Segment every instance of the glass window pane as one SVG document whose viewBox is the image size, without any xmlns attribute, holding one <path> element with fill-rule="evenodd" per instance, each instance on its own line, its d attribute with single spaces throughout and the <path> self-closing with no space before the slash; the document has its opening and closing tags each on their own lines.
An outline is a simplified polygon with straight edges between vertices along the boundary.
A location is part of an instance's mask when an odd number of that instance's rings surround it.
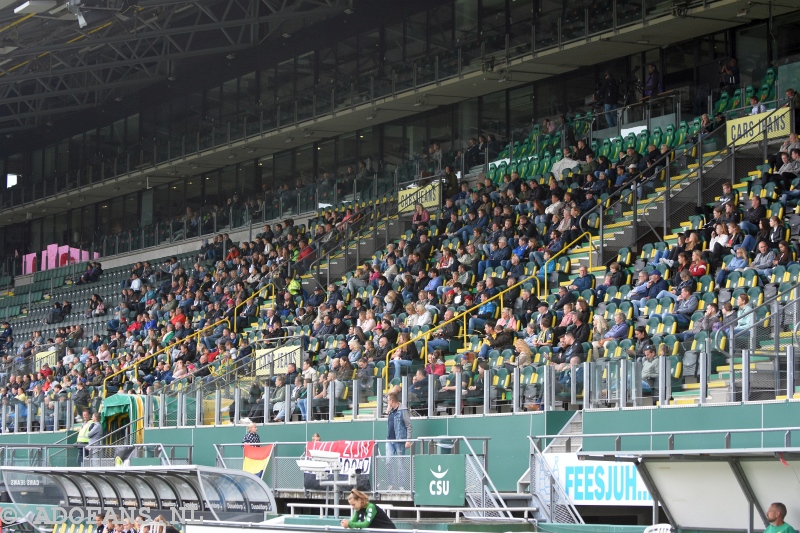
<svg viewBox="0 0 800 533">
<path fill-rule="evenodd" d="M 218 489 L 220 493 L 224 495 L 224 499 L 225 511 L 230 512 L 245 512 L 243 491 L 237 484 L 233 482 L 229 476 L 220 474 L 202 473 L 201 478 L 205 486 L 207 484 L 206 479 L 210 480 Z"/>
<path fill-rule="evenodd" d="M 274 175 L 273 156 L 268 156 L 260 159 L 258 164 L 260 169 L 262 184 L 262 188 L 265 192 L 274 190 L 275 186 L 273 181 Z"/>
<path fill-rule="evenodd" d="M 162 502 L 162 507 L 170 507 L 177 504 L 177 498 L 175 492 L 172 487 L 156 476 L 149 476 L 146 481 L 151 484 L 154 490 Z"/>
<path fill-rule="evenodd" d="M 329 141 L 321 142 L 318 144 L 317 157 L 317 176 L 322 176 L 326 173 L 336 174 L 335 164 L 336 164 L 336 140 L 331 140 Z"/>
<path fill-rule="evenodd" d="M 240 194 L 240 199 L 245 200 L 251 198 L 258 189 L 258 184 L 255 169 L 255 162 L 251 160 L 240 164 L 239 163 L 238 178 L 238 191 Z"/>
<path fill-rule="evenodd" d="M 313 144 L 308 144 L 295 149 L 295 163 L 296 167 L 295 174 L 296 178 L 295 182 L 295 186 L 300 186 L 313 182 L 314 166 L 314 148 Z"/>
<path fill-rule="evenodd" d="M 124 219 L 124 230 L 128 231 L 136 228 L 139 224 L 139 193 L 132 193 L 125 196 L 124 205 L 125 214 Z"/>
<path fill-rule="evenodd" d="M 774 48 L 775 60 L 780 61 L 796 56 L 800 53 L 800 13 L 795 12 L 776 18 L 773 23 L 773 35 L 776 41 Z"/>
<path fill-rule="evenodd" d="M 99 506 L 101 503 L 99 494 L 93 485 L 86 479 L 81 476 L 74 475 L 70 477 L 72 478 L 80 488 L 83 493 L 85 498 L 85 502 L 87 506 Z"/>
<path fill-rule="evenodd" d="M 31 161 L 31 177 L 36 184 L 42 181 L 44 177 L 43 168 L 43 149 L 37 149 L 32 152 Z M 22 183 L 21 179 L 18 183 Z"/>
<path fill-rule="evenodd" d="M 183 503 L 188 503 L 198 505 L 201 500 L 199 493 L 199 489 L 189 479 L 176 475 L 171 475 L 169 478 L 171 484 L 177 491 Z"/>
<path fill-rule="evenodd" d="M 221 206 L 223 202 L 220 202 L 219 191 L 219 174 L 217 170 L 206 174 L 203 177 L 204 195 L 204 204 L 207 208 L 211 208 L 214 206 Z"/>
<path fill-rule="evenodd" d="M 156 508 L 157 504 L 154 491 L 150 486 L 137 476 L 129 476 L 127 474 L 124 478 L 134 489 L 138 495 L 141 501 L 140 503 L 143 507 Z"/>
<path fill-rule="evenodd" d="M 481 119 L 480 128 L 482 132 L 492 134 L 498 140 L 505 138 L 507 129 L 506 118 L 506 95 L 504 91 L 486 96 L 481 99 Z"/>
<path fill-rule="evenodd" d="M 319 116 L 331 112 L 332 98 L 332 90 L 335 86 L 336 74 L 336 51 L 335 47 L 328 47 L 320 50 L 317 54 L 318 81 L 316 92 L 316 111 Z"/>
<path fill-rule="evenodd" d="M 17 504 L 46 505 L 62 505 L 66 500 L 66 496 L 63 491 L 49 476 L 25 472 L 9 471 L 3 473 L 4 482 L 13 502 Z"/>
<path fill-rule="evenodd" d="M 135 493 L 129 484 L 129 483 L 119 476 L 97 476 L 97 478 L 102 478 L 105 483 L 112 483 L 117 492 L 122 499 L 121 506 L 129 508 L 134 507 L 138 507 L 138 501 Z"/>
<path fill-rule="evenodd" d="M 403 134 L 404 129 L 402 125 L 394 124 L 389 124 L 384 126 L 384 151 L 383 158 L 387 165 L 394 167 L 401 164 L 405 159 L 406 152 L 405 141 Z M 342 161 L 340 158 L 339 163 L 340 169 L 342 165 Z"/>
<path fill-rule="evenodd" d="M 452 4 L 446 4 L 432 9 L 428 12 L 429 36 L 429 52 L 432 55 L 445 54 L 451 53 L 453 49 L 454 35 L 454 17 Z"/>
<path fill-rule="evenodd" d="M 237 184 L 236 179 L 236 165 L 228 165 L 230 166 L 223 167 L 220 172 L 220 188 L 219 203 L 223 205 L 231 198 L 236 191 Z"/>
<path fill-rule="evenodd" d="M 43 177 L 48 180 L 53 178 L 55 176 L 56 164 L 56 145 L 51 145 L 46 148 L 44 154 L 44 162 Z"/>
<path fill-rule="evenodd" d="M 315 76 L 315 57 L 313 52 L 301 55 L 297 58 L 296 73 L 296 98 L 298 106 L 298 120 L 306 120 L 313 117 L 314 107 L 313 108 Z"/>
<path fill-rule="evenodd" d="M 106 506 L 110 506 L 119 507 L 120 505 L 117 492 L 113 486 L 100 476 L 92 476 L 91 480 L 94 485 L 96 485 L 103 499 L 103 504 Z M 115 482 L 114 486 L 116 486 Z"/>
<path fill-rule="evenodd" d="M 221 96 L 221 89 L 217 86 L 206 91 L 206 111 L 205 115 L 211 120 L 215 121 L 220 119 L 221 107 L 222 107 Z"/>
<path fill-rule="evenodd" d="M 403 22 L 386 27 L 384 32 L 386 42 L 385 49 L 386 47 L 385 56 L 387 65 L 395 65 L 401 63 L 403 60 L 404 46 L 404 27 Z"/>
<path fill-rule="evenodd" d="M 510 129 L 515 140 L 521 140 L 529 134 L 532 127 L 532 122 L 535 117 L 533 110 L 533 85 L 509 91 L 509 103 L 511 122 Z"/>
<path fill-rule="evenodd" d="M 235 120 L 238 112 L 238 79 L 234 79 L 223 83 L 222 90 L 221 119 L 224 125 Z"/>
<path fill-rule="evenodd" d="M 422 12 L 411 16 L 407 19 L 406 26 L 406 61 L 411 62 L 421 59 L 426 56 L 427 46 L 427 12 Z"/>
<path fill-rule="evenodd" d="M 292 182 L 292 152 L 288 151 L 274 155 L 274 191 L 284 186 L 289 186 Z"/>
<path fill-rule="evenodd" d="M 77 486 L 69 477 L 65 476 L 60 476 L 59 480 L 66 490 L 68 503 L 70 505 L 77 505 L 79 506 L 84 505 L 82 496 Z"/>
<path fill-rule="evenodd" d="M 738 30 L 736 34 L 736 56 L 740 72 L 741 83 L 748 85 L 755 83 L 760 83 L 765 73 L 768 66 L 767 46 L 768 30 L 766 23 L 754 27 Z"/>
</svg>

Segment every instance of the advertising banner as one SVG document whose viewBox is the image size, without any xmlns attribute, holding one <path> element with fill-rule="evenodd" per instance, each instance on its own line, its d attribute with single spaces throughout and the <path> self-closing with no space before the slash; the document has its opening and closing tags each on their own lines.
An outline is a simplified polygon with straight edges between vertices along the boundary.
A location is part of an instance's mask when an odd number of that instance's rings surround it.
<svg viewBox="0 0 800 533">
<path fill-rule="evenodd" d="M 465 455 L 416 455 L 414 459 L 414 500 L 416 505 L 433 506 L 463 506 L 465 502 L 466 476 L 465 469 Z"/>
<path fill-rule="evenodd" d="M 791 133 L 790 128 L 790 108 L 783 108 L 776 111 L 770 111 L 727 121 L 727 142 L 733 142 L 737 146 L 763 141 L 765 129 L 768 139 L 783 139 Z"/>
<path fill-rule="evenodd" d="M 416 203 L 420 203 L 427 209 L 435 209 L 439 207 L 440 203 L 440 185 L 435 182 L 420 188 L 405 189 L 398 192 L 398 212 L 410 212 L 414 211 Z"/>
<path fill-rule="evenodd" d="M 579 460 L 575 453 L 549 453 L 543 455 L 554 475 L 574 505 L 652 506 L 653 501 L 651 496 L 639 475 L 634 464 L 627 462 L 618 462 Z M 543 482 L 536 486 L 547 486 Z"/>
<path fill-rule="evenodd" d="M 374 450 L 375 442 L 371 440 L 369 441 L 355 441 L 339 440 L 341 441 L 319 442 L 307 442 L 306 455 L 309 456 L 309 450 L 320 450 L 338 453 L 340 457 L 341 469 L 340 473 L 344 475 L 348 475 L 360 470 L 360 474 L 368 474 L 371 470 L 371 462 Z"/>
</svg>

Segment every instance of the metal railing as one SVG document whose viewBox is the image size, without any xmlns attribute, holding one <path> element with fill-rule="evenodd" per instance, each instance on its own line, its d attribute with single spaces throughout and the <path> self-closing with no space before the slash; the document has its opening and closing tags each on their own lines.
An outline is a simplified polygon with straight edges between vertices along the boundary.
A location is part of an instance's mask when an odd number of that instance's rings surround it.
<svg viewBox="0 0 800 533">
<path fill-rule="evenodd" d="M 487 473 L 488 442 L 490 437 L 449 436 L 425 437 L 401 441 L 387 440 L 374 440 L 373 452 L 362 474 L 368 478 L 370 492 L 399 496 L 413 497 L 414 489 L 413 469 L 415 455 L 437 454 L 439 442 L 446 441 L 453 446 L 452 453 L 466 455 L 468 503 L 477 509 L 464 508 L 464 512 L 469 514 L 471 518 L 511 518 L 512 508 L 508 508 Z M 275 442 L 273 446 L 271 458 L 263 475 L 265 482 L 276 492 L 293 493 L 306 491 L 303 473 L 296 464 L 296 460 L 305 454 L 307 442 Z M 216 467 L 241 469 L 244 460 L 242 443 L 232 444 L 214 444 L 216 455 Z M 411 442 L 408 455 L 381 455 L 382 445 L 394 442 Z M 469 441 L 481 442 L 481 450 L 477 453 Z"/>
<path fill-rule="evenodd" d="M 130 459 L 150 459 L 155 463 L 166 466 L 182 464 L 192 465 L 192 453 L 193 445 L 189 444 L 185 445 L 163 444 L 158 443 L 152 444 L 131 444 L 119 443 L 107 445 L 91 445 L 86 447 L 85 458 L 82 465 L 92 467 L 109 467 L 116 466 L 118 460 L 124 462 Z"/>
<path fill-rule="evenodd" d="M 537 272 L 490 297 L 486 300 L 456 315 L 451 319 L 441 322 L 429 330 L 420 334 L 406 342 L 399 344 L 388 353 L 385 363 L 386 369 L 390 367 L 391 356 L 398 350 L 412 343 L 419 341 L 424 342 L 424 349 L 420 351 L 420 356 L 424 361 L 427 353 L 428 342 L 432 333 L 439 331 L 446 325 L 459 321 L 463 321 L 463 327 L 462 332 L 464 345 L 467 345 L 469 336 L 468 323 L 471 314 L 477 311 L 484 305 L 490 302 L 499 302 L 499 309 L 501 313 L 504 307 L 504 296 L 512 290 L 521 289 L 526 284 L 535 281 L 537 285 L 538 297 L 546 296 L 540 289 L 539 272 Z M 545 272 L 544 279 L 544 286 L 546 292 L 548 274 L 545 266 L 551 262 L 557 262 L 562 256 L 566 255 L 572 251 L 572 247 L 581 242 L 588 236 L 590 249 L 589 260 L 591 268 L 594 245 L 589 232 L 585 232 L 576 239 L 565 245 L 547 261 L 543 265 L 539 270 Z M 389 380 L 386 381 L 387 391 L 389 386 Z"/>
<path fill-rule="evenodd" d="M 127 373 L 132 372 L 134 378 L 138 377 L 139 366 L 146 361 L 152 361 L 154 366 L 158 356 L 164 354 L 169 363 L 170 351 L 192 338 L 199 338 L 204 332 L 212 331 L 218 326 L 226 323 L 230 329 L 230 322 L 226 317 L 210 325 L 208 325 L 186 337 L 164 347 L 151 354 L 147 355 L 143 358 L 136 361 L 130 366 L 106 376 L 103 383 L 103 396 L 108 396 L 108 385 L 110 380 L 118 376 L 121 378 L 120 385 L 124 384 L 127 377 Z"/>
<path fill-rule="evenodd" d="M 452 515 L 454 523 L 460 523 L 465 519 L 472 519 L 470 515 L 476 513 L 482 513 L 495 511 L 494 507 L 477 508 L 473 507 L 458 508 L 448 507 L 408 507 L 389 504 L 381 504 L 381 507 L 391 519 L 394 514 L 396 520 L 400 520 L 406 516 L 414 516 L 417 523 L 421 520 L 423 515 Z M 346 510 L 353 509 L 348 505 L 317 504 L 308 502 L 301 503 L 287 503 L 290 516 L 304 516 L 295 510 L 299 509 L 319 509 L 319 517 L 324 517 L 326 511 L 332 509 Z M 527 522 L 534 521 L 534 514 L 540 509 L 536 507 L 522 507 L 514 506 L 508 510 L 517 513 L 521 513 L 523 517 L 517 518 L 513 517 L 503 519 L 510 521 L 523 521 Z M 420 532 L 425 530 L 414 529 Z"/>
<path fill-rule="evenodd" d="M 651 167 L 656 169 L 651 177 L 644 179 L 631 180 L 580 217 L 580 225 L 588 224 L 595 215 L 599 218 L 598 245 L 603 264 L 613 259 L 619 249 L 626 247 L 636 249 L 640 240 L 652 233 L 657 240 L 662 240 L 671 234 L 672 230 L 693 215 L 708 194 L 721 192 L 722 182 L 729 181 L 735 184 L 741 177 L 754 170 L 767 158 L 770 143 L 769 130 L 775 114 L 782 112 L 782 107 L 761 116 L 752 128 L 760 132 L 757 144 L 741 146 L 741 141 L 727 139 L 727 125 L 723 123 L 707 134 L 699 132 L 695 142 L 675 147 L 657 159 Z M 623 216 L 631 216 L 636 223 L 622 226 L 616 221 Z M 752 155 L 753 147 L 757 147 L 757 158 Z M 651 191 L 651 196 L 644 198 L 639 197 Z M 679 169 L 688 170 L 679 175 Z"/>
<path fill-rule="evenodd" d="M 547 516 L 547 522 L 570 524 L 583 524 L 584 522 L 581 516 L 550 467 L 542 452 L 532 437 L 528 436 L 531 452 L 529 458 L 529 484 L 531 495 L 541 504 L 538 510 Z"/>
</svg>

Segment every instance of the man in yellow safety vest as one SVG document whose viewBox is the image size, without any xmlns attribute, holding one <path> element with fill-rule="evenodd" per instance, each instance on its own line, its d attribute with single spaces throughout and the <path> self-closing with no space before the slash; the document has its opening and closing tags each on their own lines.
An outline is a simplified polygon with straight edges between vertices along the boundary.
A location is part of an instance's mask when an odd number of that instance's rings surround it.
<svg viewBox="0 0 800 533">
<path fill-rule="evenodd" d="M 85 454 L 85 449 L 90 443 L 94 444 L 98 439 L 102 431 L 98 420 L 96 420 L 97 416 L 91 418 L 88 410 L 84 410 L 82 414 L 83 420 L 83 424 L 80 429 L 76 440 L 76 444 L 79 448 L 79 464 L 83 465 Z"/>
</svg>

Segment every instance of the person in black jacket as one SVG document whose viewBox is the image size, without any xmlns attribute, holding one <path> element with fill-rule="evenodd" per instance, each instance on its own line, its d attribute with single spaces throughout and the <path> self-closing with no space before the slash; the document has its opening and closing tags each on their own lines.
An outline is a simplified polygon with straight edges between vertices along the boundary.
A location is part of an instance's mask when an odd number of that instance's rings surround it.
<svg viewBox="0 0 800 533">
<path fill-rule="evenodd" d="M 739 226 L 745 233 L 754 234 L 758 232 L 758 225 L 760 220 L 766 217 L 766 208 L 761 203 L 760 197 L 753 195 L 751 199 L 751 207 L 745 210 L 743 219 Z"/>
<path fill-rule="evenodd" d="M 611 112 L 616 109 L 619 96 L 619 87 L 616 79 L 614 79 L 610 72 L 605 72 L 604 80 L 600 88 L 600 97 L 604 107 L 606 121 L 609 127 L 617 127 L 617 116 L 615 112 Z"/>
</svg>

